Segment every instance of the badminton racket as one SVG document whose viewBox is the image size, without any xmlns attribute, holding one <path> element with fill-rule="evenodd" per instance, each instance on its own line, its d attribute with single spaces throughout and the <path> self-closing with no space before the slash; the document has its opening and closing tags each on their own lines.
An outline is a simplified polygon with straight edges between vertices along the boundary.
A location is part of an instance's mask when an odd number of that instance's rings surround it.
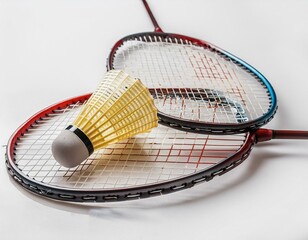
<svg viewBox="0 0 308 240">
<path fill-rule="evenodd" d="M 252 146 L 259 142 L 268 141 L 272 139 L 308 139 L 308 131 L 293 131 L 260 129 L 240 134 L 228 135 L 208 135 L 182 131 L 161 125 L 151 131 L 117 143 L 97 151 L 81 164 L 74 168 L 67 168 L 60 166 L 51 154 L 51 145 L 54 140 L 65 127 L 73 121 L 90 95 L 85 95 L 64 101 L 46 108 L 33 116 L 18 128 L 8 142 L 6 154 L 6 164 L 8 172 L 15 181 L 25 189 L 40 196 L 61 201 L 78 202 L 103 202 L 139 199 L 166 194 L 189 188 L 223 174 L 238 166 L 249 156 Z"/>
<path fill-rule="evenodd" d="M 113 47 L 107 61 L 107 68 L 122 70 L 139 79 L 149 88 L 156 89 L 151 91 L 159 112 L 160 123 L 181 130 L 204 133 L 225 134 L 240 133 L 261 127 L 272 119 L 277 109 L 276 95 L 271 85 L 263 75 L 253 67 L 234 55 L 205 41 L 182 35 L 162 32 L 146 0 L 142 0 L 144 5 L 150 17 L 155 28 L 154 32 L 146 32 L 129 35 L 119 40 Z M 234 106 L 234 102 L 240 104 L 245 112 L 245 116 L 240 117 L 242 113 Z M 174 94 L 176 97 L 169 96 Z M 213 100 L 208 101 L 209 97 Z"/>
</svg>

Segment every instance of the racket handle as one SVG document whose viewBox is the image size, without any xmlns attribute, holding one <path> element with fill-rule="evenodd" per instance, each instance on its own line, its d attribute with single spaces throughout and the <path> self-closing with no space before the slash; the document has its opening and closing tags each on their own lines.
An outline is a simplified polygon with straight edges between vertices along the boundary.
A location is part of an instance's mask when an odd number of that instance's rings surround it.
<svg viewBox="0 0 308 240">
<path fill-rule="evenodd" d="M 258 129 L 256 132 L 256 136 L 257 142 L 261 142 L 268 141 L 272 139 L 307 139 L 308 141 L 308 131 L 304 131 L 288 130 L 280 130 L 262 129 Z"/>
</svg>

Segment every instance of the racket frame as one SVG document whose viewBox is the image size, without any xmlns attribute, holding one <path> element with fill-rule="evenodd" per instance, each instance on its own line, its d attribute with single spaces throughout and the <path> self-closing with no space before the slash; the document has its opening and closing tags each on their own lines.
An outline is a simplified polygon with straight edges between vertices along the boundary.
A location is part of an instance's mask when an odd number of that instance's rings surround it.
<svg viewBox="0 0 308 240">
<path fill-rule="evenodd" d="M 270 103 L 270 107 L 267 112 L 262 116 L 253 120 L 235 124 L 225 123 L 221 123 L 217 124 L 209 122 L 205 123 L 199 121 L 187 120 L 177 117 L 173 117 L 158 110 L 158 116 L 161 124 L 174 128 L 178 130 L 201 133 L 204 134 L 233 134 L 246 132 L 255 130 L 266 124 L 273 119 L 278 107 L 276 94 L 270 82 L 256 69 L 241 59 L 226 51 L 214 45 L 199 39 L 194 38 L 183 35 L 163 32 L 160 27 L 155 27 L 155 32 L 145 32 L 129 35 L 116 42 L 111 51 L 107 60 L 107 70 L 111 70 L 114 69 L 113 63 L 117 50 L 126 42 L 132 40 L 137 40 L 146 42 L 149 41 L 155 37 L 159 39 L 163 39 L 165 41 L 177 43 L 180 38 L 183 43 L 188 42 L 196 46 L 215 52 L 228 61 L 231 61 L 241 68 L 257 77 L 267 89 L 271 101 Z"/>
<path fill-rule="evenodd" d="M 215 176 L 224 174 L 240 164 L 248 157 L 252 147 L 256 141 L 254 132 L 247 133 L 246 138 L 241 148 L 230 157 L 209 168 L 196 173 L 187 175 L 184 177 L 154 184 L 148 185 L 142 185 L 134 187 L 113 189 L 103 189 L 99 190 L 87 189 L 62 188 L 57 186 L 47 184 L 26 176 L 18 166 L 15 161 L 14 152 L 16 143 L 28 130 L 38 120 L 42 119 L 57 110 L 65 108 L 70 105 L 86 101 L 92 94 L 87 94 L 78 97 L 72 98 L 46 108 L 34 115 L 18 128 L 9 140 L 5 154 L 7 171 L 12 178 L 19 184 L 27 190 L 41 196 L 56 200 L 74 202 L 111 202 L 145 198 L 162 195 L 189 188 L 199 183 L 212 180 Z"/>
</svg>

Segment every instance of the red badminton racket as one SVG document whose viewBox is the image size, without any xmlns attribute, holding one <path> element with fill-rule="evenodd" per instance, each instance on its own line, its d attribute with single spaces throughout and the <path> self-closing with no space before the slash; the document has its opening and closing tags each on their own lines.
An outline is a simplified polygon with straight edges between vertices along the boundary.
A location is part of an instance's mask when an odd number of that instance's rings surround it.
<svg viewBox="0 0 308 240">
<path fill-rule="evenodd" d="M 51 150 L 51 145 L 53 141 L 64 128 L 74 120 L 79 111 L 90 95 L 85 95 L 64 101 L 49 107 L 37 113 L 20 126 L 10 139 L 7 146 L 6 159 L 6 164 L 8 172 L 17 183 L 27 190 L 40 196 L 63 201 L 80 202 L 102 202 L 138 199 L 161 195 L 192 187 L 199 183 L 208 181 L 219 175 L 223 174 L 236 167 L 248 157 L 253 145 L 259 142 L 268 141 L 272 139 L 308 139 L 308 131 L 294 131 L 261 129 L 241 134 L 227 135 L 207 135 L 181 131 L 161 125 L 154 129 L 150 133 L 142 134 L 97 151 L 77 167 L 68 169 L 59 165 L 52 155 Z"/>
<path fill-rule="evenodd" d="M 256 129 L 265 124 L 273 118 L 277 107 L 275 92 L 268 80 L 257 70 L 239 58 L 222 49 L 202 40 L 178 34 L 163 32 L 145 0 L 142 0 L 156 31 L 133 34 L 120 39 L 111 50 L 107 63 L 107 69 L 123 70 L 132 76 L 140 79 L 150 89 L 159 112 L 160 123 L 181 130 L 203 133 L 222 134 L 238 133 Z"/>
</svg>

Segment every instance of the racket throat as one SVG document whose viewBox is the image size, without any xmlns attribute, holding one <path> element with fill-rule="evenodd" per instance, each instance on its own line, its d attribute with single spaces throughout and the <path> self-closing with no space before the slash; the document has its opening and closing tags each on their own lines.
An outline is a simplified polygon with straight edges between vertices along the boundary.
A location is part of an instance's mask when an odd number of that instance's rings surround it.
<svg viewBox="0 0 308 240">
<path fill-rule="evenodd" d="M 269 141 L 273 139 L 273 130 L 267 129 L 259 129 L 256 131 L 255 140 L 256 138 L 256 143 Z"/>
</svg>

